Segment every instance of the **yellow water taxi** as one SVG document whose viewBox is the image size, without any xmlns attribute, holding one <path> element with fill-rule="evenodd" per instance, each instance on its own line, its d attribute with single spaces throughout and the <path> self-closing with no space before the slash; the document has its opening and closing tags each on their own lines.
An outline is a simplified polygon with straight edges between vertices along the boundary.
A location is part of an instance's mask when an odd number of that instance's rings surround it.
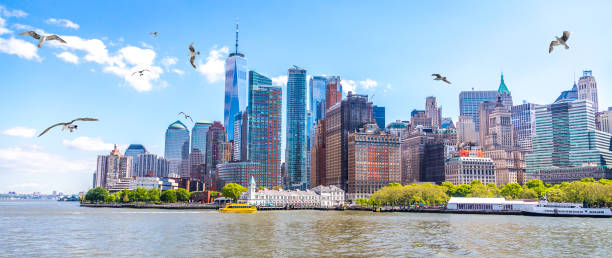
<svg viewBox="0 0 612 258">
<path fill-rule="evenodd" d="M 257 208 L 254 206 L 244 203 L 240 203 L 238 204 L 228 204 L 223 208 L 219 209 L 220 212 L 227 213 L 253 213 L 257 212 Z"/>
</svg>

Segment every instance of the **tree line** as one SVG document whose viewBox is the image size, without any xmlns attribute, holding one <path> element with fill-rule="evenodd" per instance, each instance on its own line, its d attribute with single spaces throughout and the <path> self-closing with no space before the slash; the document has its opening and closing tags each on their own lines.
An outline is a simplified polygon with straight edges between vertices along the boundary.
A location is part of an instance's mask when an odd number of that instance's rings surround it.
<svg viewBox="0 0 612 258">
<path fill-rule="evenodd" d="M 155 188 L 147 189 L 139 187 L 134 190 L 125 189 L 111 194 L 109 194 L 108 190 L 102 187 L 95 187 L 97 188 L 90 189 L 84 197 L 83 201 L 99 203 L 131 203 L 135 202 L 152 203 L 167 203 L 188 202 L 191 196 L 200 192 L 190 192 L 183 188 L 160 191 L 160 189 Z M 211 191 L 211 196 L 217 196 L 218 192 Z"/>
<path fill-rule="evenodd" d="M 604 179 L 597 181 L 591 178 L 585 178 L 579 181 L 567 182 L 553 185 L 544 183 L 540 180 L 531 180 L 522 186 L 516 183 L 510 183 L 499 187 L 492 183 L 485 185 L 476 179 L 469 184 L 463 184 L 455 185 L 449 182 L 445 182 L 440 185 L 435 185 L 430 183 L 403 185 L 396 183 L 391 183 L 373 193 L 369 199 L 360 198 L 355 201 L 358 205 L 367 206 L 396 205 L 402 206 L 419 205 L 444 205 L 452 197 L 503 197 L 509 200 L 526 199 L 537 199 L 545 197 L 551 202 L 561 202 L 582 203 L 594 207 L 612 207 L 612 180 Z"/>
</svg>

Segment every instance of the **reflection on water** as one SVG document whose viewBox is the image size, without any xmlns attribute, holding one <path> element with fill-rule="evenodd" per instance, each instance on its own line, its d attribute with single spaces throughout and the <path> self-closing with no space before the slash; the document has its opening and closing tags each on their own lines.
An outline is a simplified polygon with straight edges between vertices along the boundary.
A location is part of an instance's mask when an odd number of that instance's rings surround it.
<svg viewBox="0 0 612 258">
<path fill-rule="evenodd" d="M 612 251 L 610 244 L 612 237 L 612 220 L 588 218 L 557 218 L 487 215 L 424 214 L 408 213 L 381 213 L 346 211 L 270 211 L 251 214 L 223 214 L 210 210 L 197 211 L 94 208 L 80 208 L 77 203 L 66 203 L 50 201 L 0 201 L 0 249 L 3 256 L 15 257 L 28 256 L 279 256 L 339 255 L 364 256 L 453 256 L 461 255 L 484 256 L 608 256 Z"/>
</svg>

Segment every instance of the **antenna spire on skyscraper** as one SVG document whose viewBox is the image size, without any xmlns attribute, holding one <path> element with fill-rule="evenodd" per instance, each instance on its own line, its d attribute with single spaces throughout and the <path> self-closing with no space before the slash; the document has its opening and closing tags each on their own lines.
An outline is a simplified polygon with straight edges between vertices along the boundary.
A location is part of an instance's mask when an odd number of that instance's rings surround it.
<svg viewBox="0 0 612 258">
<path fill-rule="evenodd" d="M 239 25 L 238 18 L 236 18 L 236 35 L 235 50 L 236 55 L 238 52 L 238 41 Z"/>
</svg>

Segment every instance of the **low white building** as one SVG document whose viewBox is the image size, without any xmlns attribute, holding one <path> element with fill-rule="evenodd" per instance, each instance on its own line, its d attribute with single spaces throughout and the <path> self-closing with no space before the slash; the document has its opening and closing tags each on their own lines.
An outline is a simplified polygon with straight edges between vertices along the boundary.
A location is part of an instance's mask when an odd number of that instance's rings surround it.
<svg viewBox="0 0 612 258">
<path fill-rule="evenodd" d="M 504 198 L 492 198 L 470 197 L 451 197 L 447 204 L 446 208 L 449 210 L 476 211 L 521 211 L 527 208 L 527 207 L 536 205 L 539 201 L 529 200 L 507 200 Z"/>
<path fill-rule="evenodd" d="M 496 183 L 496 171 L 494 162 L 490 158 L 476 157 L 456 157 L 448 160 L 445 165 L 445 180 L 454 184 L 468 184 L 477 179 L 486 185 L 490 183 Z"/>
<path fill-rule="evenodd" d="M 344 191 L 335 186 L 319 186 L 313 189 L 304 191 L 298 190 L 273 190 L 265 189 L 257 191 L 257 187 L 254 178 L 252 177 L 249 184 L 248 191 L 243 193 L 240 199 L 251 205 L 260 206 L 303 206 L 326 207 L 334 207 L 344 205 Z"/>
</svg>

